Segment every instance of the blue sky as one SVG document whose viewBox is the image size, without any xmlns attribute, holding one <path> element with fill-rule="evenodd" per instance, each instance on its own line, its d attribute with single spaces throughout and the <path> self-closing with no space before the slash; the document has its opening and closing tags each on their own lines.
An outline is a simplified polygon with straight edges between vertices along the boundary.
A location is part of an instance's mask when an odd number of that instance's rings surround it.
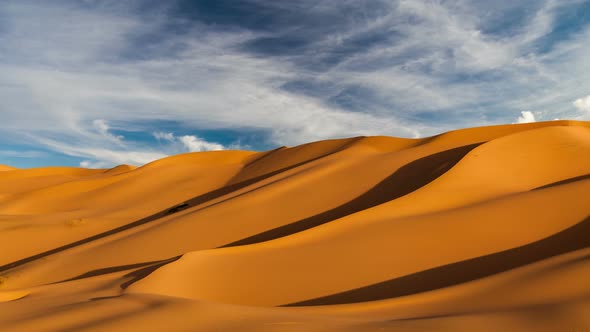
<svg viewBox="0 0 590 332">
<path fill-rule="evenodd" d="M 387 0 L 191 0 L 166 1 L 144 0 L 1 0 L 0 5 L 0 163 L 21 167 L 60 165 L 107 167 L 122 163 L 141 164 L 176 153 L 224 149 L 262 150 L 329 138 L 371 135 L 422 137 L 462 127 L 559 119 L 590 120 L 590 0 Z"/>
</svg>

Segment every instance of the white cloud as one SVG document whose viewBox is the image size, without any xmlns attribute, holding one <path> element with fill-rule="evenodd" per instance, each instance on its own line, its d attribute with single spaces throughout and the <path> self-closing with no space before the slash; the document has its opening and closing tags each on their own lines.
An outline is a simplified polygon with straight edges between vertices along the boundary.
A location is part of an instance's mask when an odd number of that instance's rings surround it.
<svg viewBox="0 0 590 332">
<path fill-rule="evenodd" d="M 580 98 L 574 101 L 573 104 L 578 110 L 585 112 L 589 114 L 590 114 L 590 94 L 589 96 L 582 98 Z"/>
<path fill-rule="evenodd" d="M 175 137 L 173 133 L 157 132 L 153 132 L 152 135 L 158 140 L 162 140 L 169 141 L 171 142 L 175 140 Z"/>
<path fill-rule="evenodd" d="M 108 135 L 109 126 L 107 125 L 105 120 L 98 119 L 93 121 L 93 126 L 103 135 Z"/>
<path fill-rule="evenodd" d="M 212 151 L 221 150 L 225 149 L 223 145 L 215 143 L 208 142 L 199 138 L 195 136 L 190 135 L 186 135 L 178 138 L 181 143 L 191 152 Z"/>
<path fill-rule="evenodd" d="M 369 36 L 376 32 L 387 32 L 400 37 L 393 42 L 352 54 L 342 61 L 319 72 L 300 67 L 288 58 L 253 56 L 241 51 L 239 47 L 259 34 L 233 29 L 214 32 L 210 26 L 200 26 L 188 37 L 179 34 L 167 35 L 155 51 L 180 50 L 172 54 L 145 54 L 143 58 L 129 57 L 130 37 L 166 30 L 164 13 L 145 20 L 133 15 L 134 10 L 102 10 L 90 11 L 67 2 L 0 1 L 0 73 L 0 134 L 15 139 L 26 138 L 59 152 L 82 158 L 90 163 L 100 162 L 141 164 L 180 151 L 224 148 L 217 143 L 208 142 L 191 135 L 178 137 L 170 132 L 153 132 L 155 138 L 169 144 L 161 144 L 158 151 L 114 134 L 112 129 L 145 130 L 142 123 L 153 123 L 165 119 L 177 122 L 190 129 L 244 128 L 268 131 L 273 144 L 292 145 L 314 140 L 346 136 L 384 134 L 410 137 L 428 135 L 458 127 L 511 121 L 521 109 L 534 109 L 538 117 L 572 118 L 571 101 L 590 91 L 589 30 L 585 29 L 558 43 L 545 53 L 536 52 L 537 42 L 553 29 L 560 1 L 527 2 L 542 3 L 534 16 L 522 19 L 522 26 L 508 35 L 497 36 L 485 31 L 495 6 L 518 6 L 510 1 L 383 1 L 391 6 L 376 20 L 351 20 L 350 25 L 338 33 L 328 34 L 314 45 L 318 54 L 330 54 L 333 46 Z M 354 113 L 329 101 L 351 86 L 362 87 L 376 98 Z M 333 91 L 324 95 L 308 96 L 285 91 L 281 86 L 293 80 L 314 80 L 333 87 Z M 417 121 L 417 115 L 424 112 L 445 112 L 444 116 L 461 120 L 442 123 Z M 340 1 L 315 6 L 317 10 L 337 12 Z M 109 1 L 108 5 L 129 6 L 132 2 Z M 467 78 L 484 77 L 469 81 L 456 79 L 455 75 Z"/>
<path fill-rule="evenodd" d="M 108 12 L 91 13 L 72 7 L 62 7 L 55 5 L 22 5 L 14 1 L 8 8 L 14 33 L 5 36 L 1 48 L 12 63 L 0 62 L 0 85 L 9 86 L 11 90 L 1 89 L 0 94 L 5 106 L 0 106 L 2 112 L 10 114 L 0 126 L 0 130 L 9 131 L 13 128 L 24 128 L 35 136 L 52 137 L 61 133 L 87 138 L 91 146 L 107 147 L 109 142 L 100 142 L 99 138 L 108 138 L 110 142 L 120 143 L 122 137 L 110 133 L 109 123 L 119 123 L 131 129 L 139 121 L 157 121 L 163 119 L 172 119 L 192 128 L 210 129 L 221 128 L 244 128 L 269 130 L 274 144 L 297 144 L 312 140 L 359 134 L 394 134 L 413 137 L 415 132 L 407 129 L 393 117 L 349 112 L 325 104 L 322 100 L 289 93 L 279 87 L 287 81 L 298 78 L 301 74 L 290 63 L 246 55 L 232 50 L 237 45 L 256 36 L 248 32 L 201 32 L 190 37 L 170 36 L 167 41 L 171 46 L 183 44 L 184 50 L 172 58 L 162 58 L 128 61 L 101 61 L 121 52 L 126 46 L 122 37 L 160 29 L 158 19 L 143 23 L 138 17 L 109 15 Z M 89 30 L 101 32 L 88 34 L 76 24 L 83 19 Z M 25 49 L 21 44 L 22 36 L 30 36 L 26 43 L 34 43 Z M 42 14 L 43 19 L 33 24 L 33 19 Z M 98 22 L 107 29 L 94 29 Z M 87 121 L 92 121 L 94 127 L 86 128 Z M 48 130 L 46 123 L 58 124 Z M 92 137 L 91 129 L 102 137 Z M 28 52 L 33 45 L 38 53 Z M 57 40 L 55 44 L 46 40 Z"/>
<path fill-rule="evenodd" d="M 210 151 L 223 150 L 226 148 L 222 145 L 214 142 L 209 142 L 196 136 L 192 135 L 186 135 L 178 137 L 172 133 L 158 132 L 154 132 L 153 135 L 156 139 L 166 141 L 172 143 L 172 144 L 177 143 L 186 151 L 193 152 Z"/>
<path fill-rule="evenodd" d="M 109 168 L 107 167 L 112 166 L 110 163 L 101 161 L 96 161 L 84 160 L 79 163 L 79 165 L 80 167 L 85 168 L 95 168 L 93 169 L 100 168 Z"/>
<path fill-rule="evenodd" d="M 517 122 L 518 123 L 529 123 L 534 122 L 536 121 L 535 116 L 531 111 L 522 111 L 521 114 L 522 115 L 518 117 Z"/>
<path fill-rule="evenodd" d="M 392 2 L 392 10 L 376 23 L 369 23 L 366 30 L 355 27 L 351 30 L 361 35 L 369 33 L 374 29 L 395 31 L 401 37 L 389 46 L 371 48 L 353 55 L 321 77 L 327 81 L 344 82 L 369 87 L 388 103 L 382 113 L 390 112 L 392 108 L 402 109 L 411 117 L 413 112 L 444 112 L 446 117 L 458 120 L 437 129 L 427 124 L 421 134 L 433 134 L 438 131 L 467 126 L 507 122 L 512 121 L 512 114 L 524 108 L 532 108 L 547 118 L 574 118 L 570 105 L 572 97 L 590 88 L 590 65 L 586 60 L 590 47 L 586 41 L 590 36 L 590 31 L 586 25 L 576 33 L 559 40 L 554 36 L 547 38 L 559 22 L 557 17 L 564 7 L 582 3 L 582 1 L 525 1 L 521 2 L 447 1 L 417 1 Z M 521 6 L 534 15 L 520 19 L 517 27 L 505 27 L 509 34 L 497 35 L 486 32 L 487 26 L 502 23 L 504 15 L 498 9 L 517 9 Z M 387 63 L 390 67 L 359 70 L 373 63 Z M 546 43 L 554 43 L 552 47 L 542 52 L 537 51 Z M 413 18 L 411 25 L 403 23 L 408 16 Z M 502 15 L 492 16 L 499 11 Z"/>
<path fill-rule="evenodd" d="M 227 148 L 221 144 L 207 141 L 203 139 L 193 135 L 189 135 L 177 136 L 173 133 L 169 132 L 168 133 L 162 132 L 153 132 L 153 136 L 158 140 L 166 141 L 172 145 L 171 147 L 177 146 L 184 152 L 192 152 L 213 151 L 224 150 Z M 240 149 L 239 144 L 232 144 L 231 148 Z"/>
<path fill-rule="evenodd" d="M 97 119 L 93 121 L 93 125 L 100 135 L 119 144 L 122 144 L 122 141 L 124 137 L 120 135 L 115 135 L 109 132 L 110 128 L 110 127 L 105 120 L 101 119 Z"/>
<path fill-rule="evenodd" d="M 34 137 L 39 143 L 49 148 L 69 156 L 84 158 L 92 167 L 108 167 L 120 164 L 142 165 L 168 156 L 164 153 L 134 146 L 129 146 L 125 145 L 117 148 L 109 147 L 90 147 L 85 145 L 84 142 L 64 142 L 42 137 Z"/>
</svg>

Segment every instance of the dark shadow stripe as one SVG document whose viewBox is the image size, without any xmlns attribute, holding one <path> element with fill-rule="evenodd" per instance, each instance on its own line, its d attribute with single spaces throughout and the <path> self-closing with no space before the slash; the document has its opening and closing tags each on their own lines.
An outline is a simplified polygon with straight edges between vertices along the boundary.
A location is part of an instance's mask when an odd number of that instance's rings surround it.
<svg viewBox="0 0 590 332">
<path fill-rule="evenodd" d="M 263 153 L 252 160 L 246 163 L 245 162 L 244 168 L 246 168 L 254 164 L 254 163 L 258 163 L 262 160 L 267 158 L 272 155 L 273 155 L 277 152 L 288 148 L 286 146 L 282 146 L 275 149 Z"/>
<path fill-rule="evenodd" d="M 344 150 L 348 148 L 364 138 L 364 136 L 354 137 L 355 138 L 346 139 L 340 146 L 336 147 L 332 151 L 321 154 L 317 156 L 289 166 L 280 169 L 269 173 L 283 172 L 326 157 L 335 154 Z M 228 181 L 228 185 L 232 185 L 234 181 L 238 178 L 243 175 L 244 172 L 252 168 L 256 168 L 260 163 L 262 161 L 270 157 L 274 157 L 276 154 L 286 150 L 293 153 L 305 146 L 311 145 L 312 143 L 302 145 L 298 146 L 292 148 L 282 147 L 272 150 L 265 154 L 247 163 L 242 170 L 238 174 Z M 248 181 L 249 180 L 243 180 L 239 182 Z"/>
<path fill-rule="evenodd" d="M 57 282 L 55 283 L 60 283 L 72 281 L 107 274 L 128 270 L 135 269 L 148 266 L 157 264 L 168 261 L 168 259 L 164 260 L 159 260 L 132 264 L 116 266 L 109 267 L 92 270 L 72 278 Z"/>
<path fill-rule="evenodd" d="M 552 187 L 571 183 L 587 179 L 590 179 L 590 174 L 585 174 L 587 175 L 583 175 L 566 179 L 555 182 L 548 184 L 532 189 L 533 190 L 537 190 L 544 189 Z"/>
<path fill-rule="evenodd" d="M 39 259 L 109 236 L 159 219 L 182 210 L 197 206 L 206 202 L 223 196 L 278 174 L 328 156 L 341 151 L 361 138 L 357 138 L 346 144 L 336 150 L 314 158 L 247 180 L 243 181 L 214 190 L 198 196 L 154 214 L 122 226 L 61 246 L 52 249 L 47 251 L 0 266 L 0 273 Z"/>
<path fill-rule="evenodd" d="M 183 256 L 181 255 L 174 257 L 169 259 L 163 260 L 156 264 L 137 270 L 125 275 L 125 277 L 130 277 L 131 279 L 127 281 L 120 285 L 121 289 L 125 289 L 134 283 L 146 277 L 153 272 L 161 267 L 165 265 L 173 262 L 181 258 Z"/>
<path fill-rule="evenodd" d="M 267 173 L 257 177 L 226 186 L 189 200 L 184 203 L 186 203 L 193 207 L 214 199 L 221 197 L 225 195 L 266 179 L 279 174 L 304 165 L 323 158 L 341 151 L 345 149 L 352 144 L 353 144 L 359 139 L 353 139 L 352 141 L 333 151 L 308 160 Z M 250 167 L 256 163 L 256 161 L 250 163 L 248 167 Z M 277 152 L 283 149 L 276 149 L 273 151 Z M 260 158 L 257 160 L 261 160 L 264 158 Z M 231 179 L 228 183 L 231 183 Z"/>
<path fill-rule="evenodd" d="M 470 151 L 482 143 L 478 143 L 444 151 L 418 159 L 403 166 L 364 194 L 338 207 L 298 221 L 263 232 L 225 245 L 222 247 L 229 247 L 252 244 L 271 240 L 297 233 L 363 210 L 379 205 L 406 195 L 426 185 L 449 170 Z"/>
<path fill-rule="evenodd" d="M 108 296 L 98 297 L 90 298 L 89 301 L 97 301 L 108 300 L 117 298 L 121 298 L 123 296 L 121 295 L 114 295 L 112 296 Z"/>
<path fill-rule="evenodd" d="M 284 305 L 285 306 L 306 306 L 344 304 L 388 299 L 413 294 L 434 290 L 459 284 L 496 274 L 562 254 L 590 247 L 590 216 L 578 224 L 544 239 L 527 245 L 430 269 L 379 283 L 331 295 Z"/>
</svg>

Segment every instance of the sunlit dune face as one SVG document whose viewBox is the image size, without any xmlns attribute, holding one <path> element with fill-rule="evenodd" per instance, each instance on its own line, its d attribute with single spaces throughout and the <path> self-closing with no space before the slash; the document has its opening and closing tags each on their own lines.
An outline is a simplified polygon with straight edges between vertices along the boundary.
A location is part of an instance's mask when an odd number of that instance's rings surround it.
<svg viewBox="0 0 590 332">
<path fill-rule="evenodd" d="M 224 151 L 181 154 L 138 167 L 123 165 L 108 169 L 61 167 L 22 169 L 0 166 L 0 330 L 5 331 L 128 331 L 132 330 L 181 331 L 531 331 L 582 330 L 590 327 L 590 122 L 558 121 L 464 129 L 424 139 L 365 137 L 322 141 L 264 152 Z"/>
</svg>

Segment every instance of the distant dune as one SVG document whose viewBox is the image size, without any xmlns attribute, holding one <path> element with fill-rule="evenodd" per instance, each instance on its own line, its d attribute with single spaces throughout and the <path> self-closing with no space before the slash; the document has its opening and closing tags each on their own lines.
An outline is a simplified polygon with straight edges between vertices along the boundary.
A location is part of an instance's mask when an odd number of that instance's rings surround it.
<svg viewBox="0 0 590 332">
<path fill-rule="evenodd" d="M 108 170 L 59 167 L 20 169 L 0 165 L 0 331 L 445 331 L 590 331 L 590 122 L 554 121 L 464 129 L 426 138 L 361 137 L 323 141 L 258 153 L 249 151 L 221 151 L 176 155 L 139 167 L 123 165 Z"/>
<path fill-rule="evenodd" d="M 6 171 L 15 170 L 18 169 L 10 166 L 0 164 L 0 172 L 2 171 Z"/>
</svg>

